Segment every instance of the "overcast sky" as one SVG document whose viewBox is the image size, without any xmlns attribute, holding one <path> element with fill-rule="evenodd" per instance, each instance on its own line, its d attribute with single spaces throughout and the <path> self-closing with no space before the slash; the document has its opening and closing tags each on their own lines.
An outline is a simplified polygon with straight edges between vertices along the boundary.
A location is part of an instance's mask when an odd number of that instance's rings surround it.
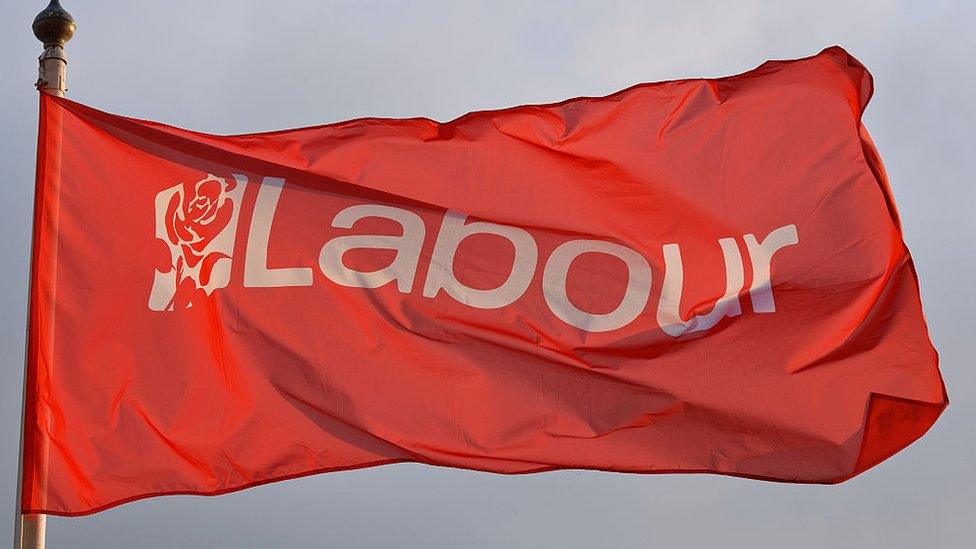
<svg viewBox="0 0 976 549">
<path fill-rule="evenodd" d="M 859 58 L 876 77 L 876 94 L 864 117 L 886 164 L 921 281 L 923 301 L 952 404 L 926 437 L 870 472 L 838 486 L 788 485 L 706 475 L 631 475 L 574 471 L 510 477 L 409 464 L 322 475 L 270 485 L 219 497 L 165 497 L 131 503 L 90 517 L 48 520 L 49 547 L 423 547 L 427 548 L 606 547 L 964 547 L 976 540 L 976 374 L 973 370 L 976 282 L 976 178 L 974 74 L 976 1 L 858 2 L 568 2 L 342 2 L 283 0 L 161 0 L 154 2 L 62 0 L 80 26 L 69 48 L 69 97 L 104 110 L 213 133 L 240 133 L 326 123 L 360 116 L 424 116 L 447 121 L 467 111 L 609 93 L 637 82 L 738 73 L 769 59 L 807 56 L 837 43 Z M 12 538 L 17 461 L 37 107 L 33 85 L 40 46 L 28 26 L 47 0 L 4 0 L 0 15 L 0 419 L 0 482 L 8 518 L 0 520 L 0 546 Z"/>
</svg>

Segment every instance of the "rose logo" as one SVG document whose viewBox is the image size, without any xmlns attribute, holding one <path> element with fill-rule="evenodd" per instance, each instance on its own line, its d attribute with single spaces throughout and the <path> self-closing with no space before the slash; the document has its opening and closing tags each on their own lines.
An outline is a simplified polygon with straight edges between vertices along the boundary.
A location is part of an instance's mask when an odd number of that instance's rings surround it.
<svg viewBox="0 0 976 549">
<path fill-rule="evenodd" d="M 156 237 L 165 243 L 168 249 L 168 271 L 156 270 L 149 302 L 150 309 L 160 311 L 189 308 L 211 294 L 215 289 L 226 286 L 229 281 L 231 260 L 239 207 L 247 179 L 237 174 L 228 180 L 208 173 L 205 178 L 193 183 L 183 183 L 160 192 L 155 199 L 156 221 Z"/>
<path fill-rule="evenodd" d="M 234 207 L 232 201 L 228 200 L 226 193 L 234 189 L 235 183 L 211 175 L 193 185 L 184 184 L 183 193 L 173 195 L 166 210 L 167 233 L 170 243 L 181 247 L 182 254 L 176 266 L 178 279 L 184 261 L 191 268 L 196 266 L 202 259 L 208 267 L 201 270 L 201 283 L 205 285 L 210 275 L 214 261 L 220 258 L 229 256 L 220 252 L 213 252 L 205 256 L 204 251 L 213 240 L 229 223 Z"/>
</svg>

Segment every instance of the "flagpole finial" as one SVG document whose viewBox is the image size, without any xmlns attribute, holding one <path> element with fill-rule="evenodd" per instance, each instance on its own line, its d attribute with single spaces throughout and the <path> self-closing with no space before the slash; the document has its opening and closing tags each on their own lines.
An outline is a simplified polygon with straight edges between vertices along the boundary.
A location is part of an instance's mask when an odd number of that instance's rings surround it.
<svg viewBox="0 0 976 549">
<path fill-rule="evenodd" d="M 64 46 L 74 35 L 76 28 L 75 20 L 60 4 L 59 0 L 51 0 L 48 6 L 37 15 L 33 21 L 32 28 L 35 35 L 44 45 L 44 52 L 40 57 L 39 79 L 36 85 L 38 89 L 63 97 L 66 91 L 66 73 L 67 57 L 64 50 Z"/>
<path fill-rule="evenodd" d="M 35 36 L 46 45 L 58 45 L 62 46 L 72 38 L 76 29 L 74 18 L 61 6 L 59 0 L 51 0 L 50 4 L 35 17 L 32 26 Z"/>
</svg>

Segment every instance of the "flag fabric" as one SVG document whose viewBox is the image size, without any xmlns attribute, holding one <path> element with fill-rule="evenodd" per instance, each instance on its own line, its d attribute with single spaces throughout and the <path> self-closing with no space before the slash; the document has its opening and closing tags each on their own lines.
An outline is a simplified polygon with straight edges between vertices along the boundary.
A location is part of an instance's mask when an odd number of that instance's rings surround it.
<svg viewBox="0 0 976 549">
<path fill-rule="evenodd" d="M 870 468 L 923 435 L 948 403 L 921 309 L 917 282 L 881 161 L 860 119 L 873 90 L 870 73 L 845 51 L 835 46 L 807 59 L 769 62 L 738 76 L 641 84 L 608 96 L 471 113 L 452 121 L 367 118 L 317 127 L 235 136 L 210 135 L 110 114 L 42 93 L 32 260 L 24 441 L 23 511 L 78 516 L 136 499 L 163 494 L 216 494 L 315 473 L 406 461 L 502 473 L 525 473 L 567 468 L 647 473 L 706 472 L 788 482 L 837 483 Z"/>
</svg>

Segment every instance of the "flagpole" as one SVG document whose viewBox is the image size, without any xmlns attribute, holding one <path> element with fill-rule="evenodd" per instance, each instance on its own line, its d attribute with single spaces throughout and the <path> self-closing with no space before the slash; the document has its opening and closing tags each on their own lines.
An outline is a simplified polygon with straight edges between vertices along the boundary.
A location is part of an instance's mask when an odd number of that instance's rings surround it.
<svg viewBox="0 0 976 549">
<path fill-rule="evenodd" d="M 66 42 L 70 40 L 74 34 L 76 27 L 73 17 L 61 7 L 59 0 L 51 0 L 49 5 L 37 15 L 32 24 L 32 28 L 35 35 L 44 45 L 44 50 L 39 59 L 39 78 L 35 86 L 41 91 L 64 97 L 67 90 L 66 77 L 67 57 L 64 48 Z"/>
<path fill-rule="evenodd" d="M 76 27 L 74 19 L 60 4 L 58 0 L 51 0 L 48 6 L 37 15 L 32 24 L 32 29 L 35 35 L 43 44 L 44 49 L 39 58 L 39 77 L 35 85 L 40 92 L 64 97 L 67 90 L 66 76 L 68 59 L 64 47 L 74 34 Z M 21 509 L 24 446 L 23 421 L 26 413 L 22 410 L 20 451 L 15 516 L 14 549 L 44 549 L 46 534 L 46 514 L 22 514 Z M 27 371 L 25 359 L 23 406 L 27 406 L 26 397 Z"/>
</svg>

